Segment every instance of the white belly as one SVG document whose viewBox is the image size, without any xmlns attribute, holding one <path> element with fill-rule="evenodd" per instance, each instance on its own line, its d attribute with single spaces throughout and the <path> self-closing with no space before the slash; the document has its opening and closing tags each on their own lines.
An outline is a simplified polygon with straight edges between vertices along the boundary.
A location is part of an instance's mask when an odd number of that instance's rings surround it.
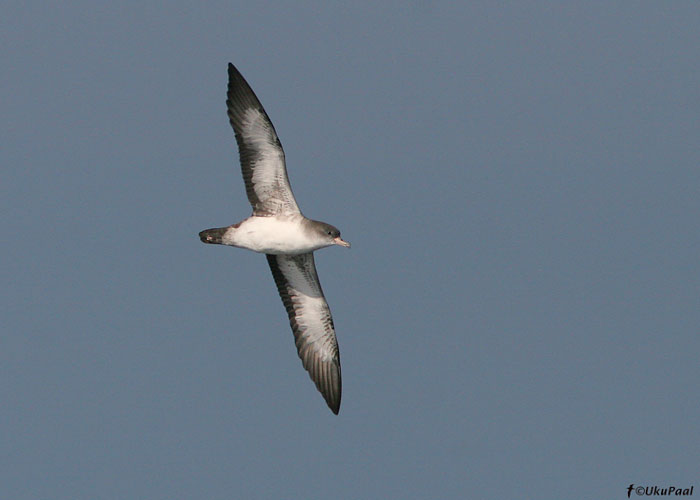
<svg viewBox="0 0 700 500">
<path fill-rule="evenodd" d="M 321 248 L 318 243 L 311 240 L 302 226 L 303 216 L 297 215 L 285 217 L 258 217 L 254 216 L 244 220 L 237 227 L 233 226 L 226 232 L 222 239 L 222 243 L 247 249 L 257 252 L 269 254 L 295 254 L 306 253 Z"/>
</svg>

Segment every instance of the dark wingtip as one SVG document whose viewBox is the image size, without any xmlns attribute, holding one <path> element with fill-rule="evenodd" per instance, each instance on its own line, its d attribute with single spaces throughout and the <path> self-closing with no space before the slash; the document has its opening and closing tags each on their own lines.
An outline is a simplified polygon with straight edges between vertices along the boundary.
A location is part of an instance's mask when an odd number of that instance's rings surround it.
<svg viewBox="0 0 700 500">
<path fill-rule="evenodd" d="M 337 359 L 332 362 L 326 363 L 322 371 L 324 375 L 315 380 L 318 389 L 323 396 L 328 406 L 335 415 L 338 415 L 341 403 L 342 387 L 342 382 L 339 359 Z"/>
<path fill-rule="evenodd" d="M 240 82 L 244 82 L 247 86 L 247 83 L 240 72 L 233 64 L 229 62 L 228 65 L 229 87 L 230 92 L 236 85 L 240 85 Z"/>
</svg>

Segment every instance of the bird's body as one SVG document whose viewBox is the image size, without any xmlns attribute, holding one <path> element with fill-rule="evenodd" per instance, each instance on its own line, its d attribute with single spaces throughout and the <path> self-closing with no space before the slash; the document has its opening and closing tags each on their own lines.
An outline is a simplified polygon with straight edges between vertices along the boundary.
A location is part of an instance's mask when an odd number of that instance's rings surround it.
<svg viewBox="0 0 700 500">
<path fill-rule="evenodd" d="M 299 357 L 332 411 L 338 414 L 341 398 L 341 374 L 338 347 L 331 313 L 322 291 L 315 267 L 313 251 L 330 245 L 351 246 L 340 238 L 340 231 L 331 225 L 303 217 L 289 185 L 283 150 L 272 123 L 252 90 L 235 67 L 229 63 L 229 80 L 227 96 L 228 117 L 236 135 L 246 192 L 253 209 L 253 214 L 239 223 L 224 227 L 205 230 L 199 233 L 201 242 L 239 247 L 266 254 L 275 283 L 288 315 Z"/>
<path fill-rule="evenodd" d="M 221 235 L 221 241 L 213 241 L 214 237 L 210 235 L 206 236 L 212 238 L 206 243 L 218 243 L 242 248 L 265 254 L 281 255 L 295 255 L 312 252 L 335 243 L 317 237 L 317 233 L 312 230 L 314 222 L 300 214 L 291 214 L 289 215 L 267 216 L 252 216 L 234 225 L 227 227 Z"/>
</svg>

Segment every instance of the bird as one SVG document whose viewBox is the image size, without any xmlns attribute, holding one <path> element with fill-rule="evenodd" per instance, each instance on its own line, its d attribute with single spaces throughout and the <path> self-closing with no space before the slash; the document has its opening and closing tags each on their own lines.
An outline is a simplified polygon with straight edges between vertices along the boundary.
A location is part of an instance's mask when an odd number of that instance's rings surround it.
<svg viewBox="0 0 700 500">
<path fill-rule="evenodd" d="M 315 265 L 313 251 L 334 245 L 350 248 L 350 244 L 341 238 L 340 232 L 335 226 L 305 217 L 300 210 L 292 191 L 287 173 L 284 151 L 273 124 L 253 90 L 235 66 L 228 63 L 227 114 L 235 135 L 246 193 L 252 208 L 252 216 L 229 226 L 203 230 L 198 234 L 203 243 L 233 246 L 265 254 L 276 286 L 288 316 L 299 358 L 332 412 L 337 415 L 340 408 L 342 386 L 339 350 L 331 312 L 322 290 Z"/>
</svg>

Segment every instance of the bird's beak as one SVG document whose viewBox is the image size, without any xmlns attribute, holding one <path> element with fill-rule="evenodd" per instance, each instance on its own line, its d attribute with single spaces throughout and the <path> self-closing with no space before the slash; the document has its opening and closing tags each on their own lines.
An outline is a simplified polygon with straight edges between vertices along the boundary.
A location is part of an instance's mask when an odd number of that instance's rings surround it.
<svg viewBox="0 0 700 500">
<path fill-rule="evenodd" d="M 337 237 L 333 239 L 334 244 L 349 248 L 351 245 L 350 243 L 343 240 L 339 237 Z"/>
</svg>

